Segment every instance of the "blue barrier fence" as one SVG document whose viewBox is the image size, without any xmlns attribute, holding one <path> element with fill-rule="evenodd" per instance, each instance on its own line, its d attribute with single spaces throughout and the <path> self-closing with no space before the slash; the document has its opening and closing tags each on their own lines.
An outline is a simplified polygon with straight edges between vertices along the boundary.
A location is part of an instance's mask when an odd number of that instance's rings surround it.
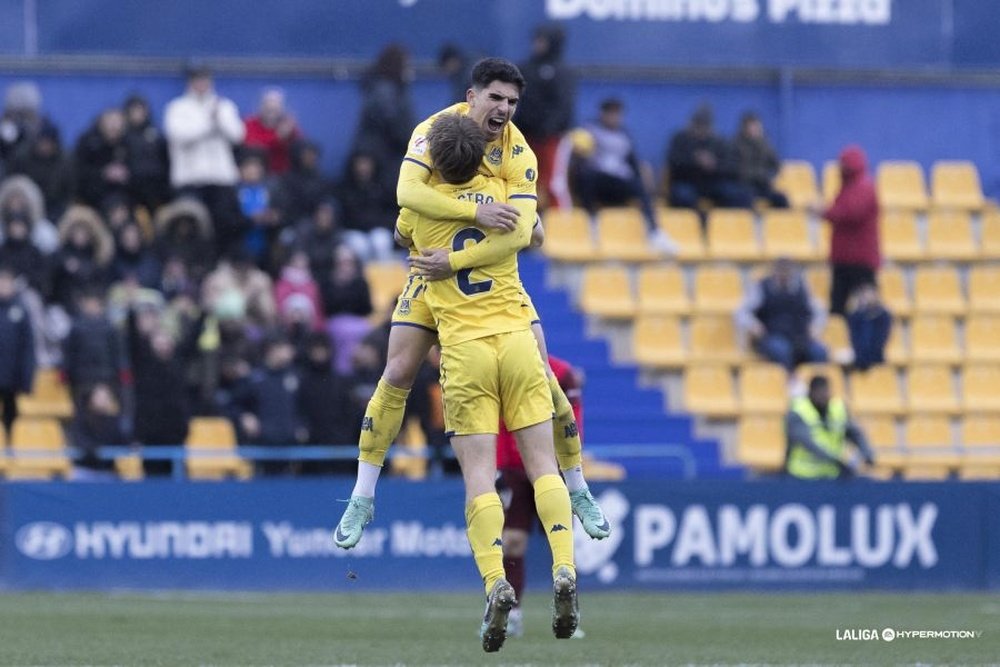
<svg viewBox="0 0 1000 667">
<path fill-rule="evenodd" d="M 475 590 L 479 585 L 464 530 L 462 488 L 455 479 L 429 484 L 387 480 L 380 485 L 376 519 L 357 548 L 347 553 L 334 547 L 331 534 L 350 489 L 347 479 L 322 481 L 262 481 L 247 483 L 186 483 L 0 484 L 0 587 L 11 589 L 189 589 L 366 591 L 385 590 Z M 615 528 L 611 538 L 597 543 L 578 536 L 576 557 L 583 590 L 632 589 L 976 590 L 1000 588 L 1000 485 L 972 483 L 879 483 L 859 481 L 846 484 L 779 482 L 630 482 L 594 487 Z M 543 586 L 548 571 L 545 541 L 539 534 L 528 554 L 529 585 Z"/>
</svg>

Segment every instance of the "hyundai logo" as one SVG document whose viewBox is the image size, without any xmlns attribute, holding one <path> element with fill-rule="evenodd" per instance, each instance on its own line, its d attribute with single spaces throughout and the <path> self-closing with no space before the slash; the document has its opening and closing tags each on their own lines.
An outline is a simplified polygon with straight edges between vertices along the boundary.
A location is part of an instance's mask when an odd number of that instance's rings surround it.
<svg viewBox="0 0 1000 667">
<path fill-rule="evenodd" d="M 51 560 L 63 557 L 72 549 L 72 537 L 70 531 L 62 525 L 50 522 L 35 522 L 23 526 L 18 531 L 15 538 L 17 548 L 26 557 L 39 560 Z"/>
</svg>

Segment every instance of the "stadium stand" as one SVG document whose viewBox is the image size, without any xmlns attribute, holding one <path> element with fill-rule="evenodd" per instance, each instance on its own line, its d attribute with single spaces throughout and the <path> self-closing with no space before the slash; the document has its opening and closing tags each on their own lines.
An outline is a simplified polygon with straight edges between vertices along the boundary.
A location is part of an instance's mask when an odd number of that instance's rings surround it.
<svg viewBox="0 0 1000 667">
<path fill-rule="evenodd" d="M 185 463 L 188 477 L 195 480 L 217 480 L 233 477 L 240 479 L 249 479 L 253 473 L 252 466 L 236 454 L 237 439 L 235 429 L 230 421 L 222 418 L 201 417 L 193 419 L 190 423 L 189 434 L 185 442 L 188 453 Z"/>
<path fill-rule="evenodd" d="M 803 209 L 815 203 L 819 197 L 816 174 L 812 164 L 806 161 L 798 160 L 784 160 L 775 181 L 775 188 L 784 193 L 788 197 L 790 206 L 795 209 Z"/>
<path fill-rule="evenodd" d="M 708 215 L 707 254 L 710 259 L 744 262 L 752 262 L 762 259 L 762 254 L 756 231 L 753 213 L 747 210 L 735 209 L 714 209 Z"/>
<path fill-rule="evenodd" d="M 14 423 L 10 441 L 10 456 L 6 477 L 13 480 L 48 479 L 55 477 L 68 479 L 72 473 L 72 463 L 66 452 L 66 442 L 60 423 L 54 418 L 19 417 Z"/>
<path fill-rule="evenodd" d="M 639 210 L 632 208 L 603 208 L 597 214 L 597 245 L 600 257 L 607 260 L 618 260 L 634 262 L 653 261 L 657 256 L 649 246 L 646 224 Z"/>
<path fill-rule="evenodd" d="M 684 272 L 678 265 L 654 265 L 641 267 L 638 274 L 638 309 L 640 313 L 654 315 L 688 315 L 691 310 L 691 300 L 688 294 Z"/>
<path fill-rule="evenodd" d="M 694 262 L 702 260 L 707 254 L 700 221 L 697 213 L 687 209 L 676 209 L 660 207 L 658 211 L 658 224 L 667 233 L 677 246 L 677 259 L 682 262 Z"/>
<path fill-rule="evenodd" d="M 588 314 L 598 317 L 610 319 L 632 319 L 636 312 L 636 305 L 628 270 L 621 266 L 601 266 L 588 266 L 584 270 L 580 296 L 580 307 Z"/>
<path fill-rule="evenodd" d="M 953 209 L 979 211 L 984 207 L 984 201 L 978 169 L 973 163 L 965 161 L 939 161 L 932 164 L 931 178 L 932 205 L 938 209 Z"/>
<path fill-rule="evenodd" d="M 915 162 L 905 161 L 886 161 L 879 164 L 876 171 L 876 185 L 880 203 L 885 210 L 903 209 L 908 210 L 927 210 L 929 202 L 923 172 L 919 164 Z"/>
</svg>

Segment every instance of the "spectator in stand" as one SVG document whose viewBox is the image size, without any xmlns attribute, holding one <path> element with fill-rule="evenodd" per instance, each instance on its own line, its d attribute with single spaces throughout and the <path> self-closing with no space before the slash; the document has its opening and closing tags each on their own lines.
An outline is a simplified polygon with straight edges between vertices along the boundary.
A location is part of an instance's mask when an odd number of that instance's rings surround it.
<svg viewBox="0 0 1000 667">
<path fill-rule="evenodd" d="M 281 271 L 280 277 L 275 286 L 275 302 L 283 323 L 286 327 L 292 323 L 289 316 L 292 309 L 304 309 L 308 315 L 307 322 L 309 331 L 322 331 L 324 321 L 319 288 L 311 273 L 308 255 L 304 249 L 294 251 Z"/>
<path fill-rule="evenodd" d="M 37 84 L 29 81 L 11 83 L 5 91 L 3 112 L 0 116 L 0 166 L 8 161 L 25 146 L 32 144 L 43 131 L 54 129 L 54 125 L 41 113 L 42 99 Z"/>
<path fill-rule="evenodd" d="M 332 185 L 319 169 L 320 149 L 316 144 L 306 141 L 298 141 L 291 147 L 291 169 L 281 176 L 280 184 L 281 198 L 284 203 L 284 217 L 289 224 L 297 224 L 312 215 L 318 205 L 332 193 Z"/>
<path fill-rule="evenodd" d="M 0 221 L 5 222 L 17 218 L 26 220 L 29 226 L 31 242 L 44 254 L 48 255 L 56 251 L 60 244 L 59 233 L 56 227 L 47 216 L 43 195 L 38 186 L 26 176 L 19 175 L 6 178 L 0 185 Z"/>
<path fill-rule="evenodd" d="M 281 88 L 266 88 L 261 96 L 257 114 L 246 118 L 246 135 L 244 141 L 245 146 L 262 150 L 266 157 L 266 168 L 271 174 L 278 175 L 286 173 L 290 169 L 292 147 L 302 136 L 294 116 L 286 110 L 285 95 Z"/>
<path fill-rule="evenodd" d="M 62 245 L 53 257 L 52 290 L 51 300 L 70 310 L 75 292 L 83 288 L 95 288 L 102 290 L 107 287 L 109 266 L 114 254 L 114 241 L 99 216 L 94 210 L 84 206 L 72 206 L 67 210 L 59 224 L 59 233 Z"/>
<path fill-rule="evenodd" d="M 643 179 L 640 164 L 634 150 L 634 145 L 630 136 L 623 126 L 623 104 L 619 99 L 610 98 L 601 102 L 599 120 L 586 124 L 586 130 L 593 136 L 594 146 L 587 159 L 579 167 L 576 178 L 576 190 L 584 207 L 592 217 L 596 216 L 599 205 L 622 206 L 627 204 L 633 199 L 638 199 L 649 230 L 651 246 L 660 253 L 673 254 L 676 249 L 669 237 L 658 227 L 650 196 Z"/>
<path fill-rule="evenodd" d="M 735 152 L 729 144 L 714 131 L 714 114 L 710 106 L 704 104 L 694 112 L 687 128 L 675 134 L 670 143 L 667 159 L 670 180 L 668 201 L 672 207 L 697 209 L 701 198 L 708 199 L 716 206 L 731 208 L 751 208 L 753 204 L 752 192 L 738 181 Z"/>
<path fill-rule="evenodd" d="M 347 173 L 338 190 L 338 198 L 341 204 L 345 231 L 345 240 L 363 261 L 392 258 L 394 250 L 393 230 L 398 209 L 395 200 L 395 188 L 388 191 L 378 173 L 378 164 L 372 155 L 361 152 L 351 156 Z"/>
<path fill-rule="evenodd" d="M 390 44 L 383 49 L 362 80 L 362 108 L 352 153 L 363 152 L 369 155 L 374 162 L 374 171 L 384 192 L 392 193 L 394 203 L 401 159 L 406 152 L 411 133 L 416 123 L 409 91 L 409 83 L 413 77 L 407 51 L 399 44 Z"/>
<path fill-rule="evenodd" d="M 201 200 L 209 210 L 214 229 L 214 238 L 219 254 L 242 241 L 242 218 L 235 188 L 239 175 L 233 155 L 233 147 L 241 143 L 246 133 L 235 103 L 215 93 L 211 72 L 203 66 L 193 66 L 187 70 L 187 87 L 185 93 L 168 104 L 164 121 L 170 156 L 171 183 L 180 193 L 193 196 Z"/>
<path fill-rule="evenodd" d="M 44 296 L 48 294 L 49 282 L 46 259 L 38 248 L 31 242 L 28 217 L 21 213 L 17 213 L 10 216 L 5 216 L 3 222 L 3 241 L 0 245 L 0 264 L 7 266 L 17 275 L 23 277 L 29 287 L 39 295 Z"/>
<path fill-rule="evenodd" d="M 76 171 L 78 182 L 78 196 L 81 201 L 92 208 L 100 209 L 104 201 L 112 195 L 128 196 L 130 185 L 129 159 L 125 137 L 125 118 L 123 112 L 116 108 L 104 110 L 90 127 L 80 138 L 77 144 L 75 154 Z"/>
<path fill-rule="evenodd" d="M 267 178 L 263 154 L 255 151 L 246 151 L 240 159 L 240 181 L 237 188 L 237 192 L 246 230 L 244 241 L 244 246 L 259 266 L 263 264 L 280 230 L 282 216 L 277 199 L 273 182 Z"/>
<path fill-rule="evenodd" d="M 336 351 L 335 366 L 338 372 L 345 374 L 350 372 L 351 361 L 355 348 L 371 329 L 368 319 L 373 309 L 368 285 L 358 258 L 347 245 L 340 245 L 335 252 L 333 269 L 321 283 L 323 309 L 327 317 L 327 328 Z"/>
<path fill-rule="evenodd" d="M 787 259 L 779 259 L 775 263 L 771 274 L 752 284 L 736 317 L 736 325 L 748 335 L 755 351 L 769 361 L 780 364 L 791 374 L 799 363 L 823 362 L 827 361 L 827 351 L 818 339 L 825 323 L 825 313 L 822 307 L 812 296 L 796 265 Z"/>
<path fill-rule="evenodd" d="M 98 289 L 90 288 L 81 292 L 78 298 L 77 314 L 63 346 L 63 371 L 75 400 L 77 407 L 81 407 L 90 388 L 103 382 L 117 393 L 130 384 L 131 378 L 125 349 L 118 331 L 107 317 L 104 297 Z"/>
<path fill-rule="evenodd" d="M 87 388 L 68 430 L 69 441 L 71 445 L 81 451 L 82 456 L 77 463 L 79 467 L 92 471 L 109 472 L 113 469 L 113 461 L 98 459 L 98 448 L 105 446 L 121 446 L 129 443 L 126 425 L 127 420 L 123 414 L 123 409 L 111 385 L 101 382 Z M 88 474 L 80 477 L 87 478 Z"/>
<path fill-rule="evenodd" d="M 131 199 L 136 205 L 143 206 L 150 215 L 170 199 L 169 156 L 166 138 L 153 122 L 149 104 L 145 97 L 134 93 L 126 99 L 123 109 L 126 121 L 125 140 L 128 170 L 130 174 L 130 191 Z"/>
<path fill-rule="evenodd" d="M 875 186 L 868 172 L 866 153 L 858 146 L 852 145 L 845 148 L 839 156 L 842 183 L 841 188 L 832 205 L 822 212 L 822 217 L 829 221 L 832 227 L 830 247 L 830 261 L 832 269 L 830 312 L 842 316 L 846 315 L 846 304 L 849 296 L 859 287 L 866 284 L 877 284 L 876 274 L 881 262 L 879 232 L 879 206 Z"/>
<path fill-rule="evenodd" d="M 118 282 L 132 276 L 142 287 L 156 289 L 160 288 L 161 280 L 162 266 L 153 249 L 146 243 L 139 224 L 135 222 L 128 222 L 118 233 L 115 257 L 111 266 L 111 282 Z"/>
<path fill-rule="evenodd" d="M 539 171 L 538 180 L 539 205 L 544 209 L 551 197 L 549 186 L 553 170 L 553 163 L 559 139 L 572 127 L 576 93 L 575 75 L 563 61 L 565 34 L 562 28 L 554 25 L 536 27 L 532 43 L 532 52 L 528 61 L 519 66 L 525 80 L 525 86 L 518 105 L 515 122 L 537 157 Z"/>
<path fill-rule="evenodd" d="M 53 126 L 44 126 L 33 140 L 22 145 L 8 162 L 7 172 L 11 175 L 21 174 L 26 176 L 41 189 L 44 197 L 45 210 L 54 219 L 58 219 L 72 200 L 75 188 L 75 176 L 71 159 L 65 155 L 61 143 L 58 129 Z"/>
<path fill-rule="evenodd" d="M 343 232 L 339 228 L 338 220 L 339 214 L 339 202 L 330 196 L 319 203 L 311 213 L 311 217 L 300 222 L 292 232 L 290 231 L 285 244 L 291 253 L 300 249 L 307 253 L 312 276 L 328 276 L 333 267 L 335 249 L 344 242 Z"/>
<path fill-rule="evenodd" d="M 187 197 L 178 199 L 160 209 L 157 213 L 154 223 L 156 231 L 156 243 L 158 256 L 164 264 L 171 258 L 176 259 L 183 263 L 191 280 L 199 283 L 214 265 L 213 260 L 212 228 L 208 210 L 201 202 L 193 198 Z"/>
<path fill-rule="evenodd" d="M 832 396 L 829 380 L 824 376 L 815 376 L 809 381 L 808 394 L 794 399 L 786 419 L 786 455 L 785 464 L 787 474 L 798 479 L 813 480 L 847 478 L 853 477 L 857 472 L 855 466 L 847 460 L 845 441 L 850 440 L 858 447 L 867 465 L 874 465 L 874 455 L 864 433 L 850 417 L 842 400 Z"/>
<path fill-rule="evenodd" d="M 17 395 L 30 393 L 33 384 L 36 362 L 34 336 L 30 317 L 18 293 L 17 274 L 10 265 L 0 263 L 0 403 L 3 411 L 2 422 L 8 436 L 10 435 L 11 427 L 18 414 L 17 405 Z"/>
<path fill-rule="evenodd" d="M 734 141 L 738 162 L 739 180 L 752 191 L 754 197 L 766 199 L 772 208 L 788 208 L 789 204 L 787 197 L 782 193 L 774 188 L 774 180 L 780 168 L 780 162 L 775 151 L 765 135 L 763 125 L 758 115 L 753 112 L 745 112 L 741 118 L 739 131 Z"/>
<path fill-rule="evenodd" d="M 854 355 L 853 368 L 863 371 L 885 362 L 885 349 L 890 335 L 892 324 L 892 316 L 882 303 L 876 286 L 869 282 L 856 289 L 847 306 L 847 321 Z"/>
<path fill-rule="evenodd" d="M 332 365 L 332 346 L 327 334 L 315 331 L 308 339 L 303 360 L 302 381 L 299 396 L 300 409 L 309 435 L 307 443 L 315 445 L 343 445 L 346 451 L 351 451 L 360 431 L 360 415 L 355 415 L 351 408 L 347 379 L 334 373 Z M 303 471 L 317 473 L 352 472 L 355 465 L 353 458 L 329 462 L 311 462 L 303 464 Z"/>
<path fill-rule="evenodd" d="M 272 282 L 269 276 L 255 266 L 248 255 L 243 250 L 236 250 L 229 253 L 206 278 L 203 285 L 203 307 L 210 311 L 215 311 L 221 302 L 235 306 L 237 311 L 245 313 L 249 324 L 260 331 L 269 330 L 276 322 L 276 310 Z"/>
<path fill-rule="evenodd" d="M 474 59 L 469 58 L 456 44 L 448 43 L 441 47 L 438 57 L 438 69 L 448 80 L 450 92 L 449 99 L 449 104 L 465 102 L 467 92 L 471 85 L 471 73 Z"/>
</svg>

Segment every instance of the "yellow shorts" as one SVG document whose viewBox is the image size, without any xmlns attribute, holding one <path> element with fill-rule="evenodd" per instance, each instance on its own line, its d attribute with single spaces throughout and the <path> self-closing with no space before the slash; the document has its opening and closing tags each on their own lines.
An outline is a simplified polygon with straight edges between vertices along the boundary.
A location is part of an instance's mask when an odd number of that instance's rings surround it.
<svg viewBox="0 0 1000 667">
<path fill-rule="evenodd" d="M 399 297 L 391 319 L 392 326 L 411 326 L 421 328 L 435 334 L 437 333 L 437 325 L 424 298 L 426 287 L 425 278 L 410 274 Z"/>
<path fill-rule="evenodd" d="M 529 329 L 475 339 L 441 349 L 441 375 L 446 435 L 496 434 L 501 416 L 509 430 L 514 431 L 550 420 L 554 414 L 551 393 L 535 337 Z"/>
</svg>

